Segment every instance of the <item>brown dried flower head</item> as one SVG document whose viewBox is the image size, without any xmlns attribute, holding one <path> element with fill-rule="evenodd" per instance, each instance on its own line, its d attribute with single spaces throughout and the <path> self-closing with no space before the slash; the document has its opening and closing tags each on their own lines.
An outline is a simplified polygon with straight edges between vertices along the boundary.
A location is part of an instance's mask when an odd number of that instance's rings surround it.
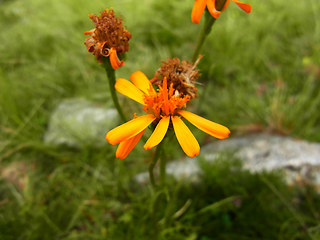
<svg viewBox="0 0 320 240">
<path fill-rule="evenodd" d="M 192 98 L 197 98 L 197 89 L 195 86 L 196 81 L 200 75 L 198 69 L 196 69 L 196 65 L 197 65 L 202 56 L 201 55 L 195 63 L 191 63 L 185 60 L 182 61 L 178 58 L 168 59 L 165 63 L 165 61 L 162 62 L 162 66 L 157 70 L 154 76 L 151 80 L 152 83 L 159 86 L 162 86 L 163 79 L 166 78 L 169 86 L 172 84 L 174 89 L 176 89 L 179 93 L 184 95 L 188 95 Z"/>
<path fill-rule="evenodd" d="M 90 37 L 85 39 L 85 44 L 89 52 L 92 52 L 96 57 L 100 64 L 102 62 L 102 56 L 110 58 L 110 61 L 113 68 L 116 69 L 124 65 L 124 61 L 119 60 L 118 56 L 128 51 L 129 49 L 129 41 L 132 37 L 130 33 L 123 28 L 122 18 L 116 18 L 114 11 L 110 9 L 107 9 L 101 13 L 100 17 L 94 14 L 89 14 L 89 16 L 95 24 L 95 28 L 89 31 L 84 32 L 85 35 L 91 35 Z"/>
</svg>

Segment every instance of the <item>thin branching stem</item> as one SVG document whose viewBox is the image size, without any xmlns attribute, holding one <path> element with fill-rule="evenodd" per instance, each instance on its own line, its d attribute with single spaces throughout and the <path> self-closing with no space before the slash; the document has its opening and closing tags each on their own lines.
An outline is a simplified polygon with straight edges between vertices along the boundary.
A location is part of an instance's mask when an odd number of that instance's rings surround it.
<svg viewBox="0 0 320 240">
<path fill-rule="evenodd" d="M 212 17 L 208 11 L 205 11 L 205 22 L 202 30 L 199 36 L 198 40 L 197 45 L 192 58 L 192 62 L 195 62 L 197 59 L 199 55 L 203 45 L 205 41 L 205 40 L 210 33 L 213 25 L 215 23 L 216 19 Z"/>
<path fill-rule="evenodd" d="M 156 187 L 154 175 L 154 167 L 155 167 L 157 162 L 161 155 L 162 148 L 162 144 L 160 143 L 157 147 L 152 160 L 149 165 L 149 173 L 150 181 L 152 185 L 155 188 Z"/>
<path fill-rule="evenodd" d="M 166 159 L 165 155 L 163 151 L 161 151 L 160 158 L 160 177 L 161 185 L 164 186 L 165 186 L 166 182 Z"/>
<path fill-rule="evenodd" d="M 112 67 L 110 63 L 109 59 L 104 59 L 104 64 L 109 82 L 109 87 L 111 95 L 114 105 L 118 112 L 123 122 L 126 122 L 127 120 L 127 119 L 122 109 L 118 100 L 118 99 L 114 85 L 115 85 L 116 79 L 115 75 L 115 71 Z"/>
</svg>

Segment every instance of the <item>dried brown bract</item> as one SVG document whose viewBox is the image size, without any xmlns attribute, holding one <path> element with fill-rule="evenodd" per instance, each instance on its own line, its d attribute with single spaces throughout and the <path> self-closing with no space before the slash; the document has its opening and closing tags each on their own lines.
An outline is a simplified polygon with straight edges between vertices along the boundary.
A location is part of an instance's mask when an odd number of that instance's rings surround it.
<svg viewBox="0 0 320 240">
<path fill-rule="evenodd" d="M 162 85 L 163 78 L 167 78 L 169 87 L 173 83 L 173 88 L 184 95 L 188 95 L 192 98 L 197 98 L 197 88 L 195 87 L 196 81 L 200 75 L 198 69 L 196 69 L 196 65 L 197 65 L 202 56 L 201 55 L 195 63 L 191 63 L 185 60 L 181 61 L 177 58 L 169 59 L 165 62 L 165 61 L 162 62 L 162 66 L 156 72 L 154 76 L 151 80 L 152 83 L 159 86 L 163 86 Z"/>
<path fill-rule="evenodd" d="M 123 25 L 122 18 L 116 17 L 114 11 L 110 9 L 107 9 L 101 13 L 100 17 L 94 14 L 89 14 L 89 16 L 95 24 L 95 28 L 89 31 L 84 32 L 85 35 L 91 35 L 90 37 L 85 39 L 85 44 L 89 52 L 92 52 L 96 57 L 100 64 L 102 61 L 102 56 L 106 57 L 110 57 L 111 64 L 114 69 L 118 68 L 124 65 L 124 62 L 119 60 L 118 56 L 128 51 L 129 49 L 129 41 L 132 37 L 128 31 L 124 29 Z"/>
</svg>

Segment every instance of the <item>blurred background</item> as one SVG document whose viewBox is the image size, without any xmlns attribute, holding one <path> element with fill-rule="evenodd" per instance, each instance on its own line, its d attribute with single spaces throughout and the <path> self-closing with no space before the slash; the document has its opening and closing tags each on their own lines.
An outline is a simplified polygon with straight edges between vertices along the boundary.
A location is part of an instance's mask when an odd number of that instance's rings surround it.
<svg viewBox="0 0 320 240">
<path fill-rule="evenodd" d="M 84 45 L 84 32 L 95 27 L 87 14 L 97 14 L 110 7 L 123 18 L 124 24 L 133 36 L 124 66 L 117 70 L 117 77 L 129 79 L 130 74 L 139 69 L 151 79 L 163 60 L 175 57 L 190 61 L 202 26 L 190 23 L 193 0 L 105 0 L 65 0 L 0 0 L 0 240 L 31 239 L 175 239 L 201 240 L 222 239 L 320 239 L 320 199 L 316 182 L 302 180 L 288 183 L 282 170 L 253 172 L 243 167 L 243 159 L 227 148 L 213 161 L 205 161 L 205 155 L 193 160 L 199 163 L 200 172 L 193 181 L 171 176 L 167 179 L 168 191 L 153 192 L 148 182 L 136 181 L 136 175 L 147 170 L 152 151 L 144 151 L 140 143 L 125 160 L 115 159 L 115 147 L 105 141 L 106 132 L 119 124 L 113 109 L 105 71 Z M 198 86 L 199 98 L 190 105 L 191 111 L 230 128 L 232 140 L 259 134 L 277 137 L 277 143 L 301 141 L 312 149 L 299 155 L 308 159 L 310 154 L 315 157 L 313 163 L 320 165 L 320 83 L 320 2 L 316 0 L 295 1 L 291 0 L 247 0 L 252 6 L 252 12 L 248 16 L 231 1 L 227 10 L 221 14 L 202 50 L 203 57 L 198 65 L 201 75 Z M 170 160 L 184 161 L 184 155 L 175 139 L 166 150 Z M 214 139 L 191 127 L 201 146 L 216 143 Z M 141 111 L 133 101 L 119 97 L 129 115 Z M 318 171 L 316 165 L 309 169 L 314 176 Z"/>
</svg>

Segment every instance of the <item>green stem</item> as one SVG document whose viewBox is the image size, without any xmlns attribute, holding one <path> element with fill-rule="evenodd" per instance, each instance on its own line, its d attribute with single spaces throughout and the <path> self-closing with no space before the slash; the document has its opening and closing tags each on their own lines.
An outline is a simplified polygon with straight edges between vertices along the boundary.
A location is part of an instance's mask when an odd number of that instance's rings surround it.
<svg viewBox="0 0 320 240">
<path fill-rule="evenodd" d="M 114 84 L 115 86 L 116 79 L 115 75 L 115 71 L 112 67 L 108 58 L 105 58 L 103 62 L 106 70 L 107 76 L 109 80 L 109 87 L 111 95 L 114 105 L 116 108 L 123 122 L 126 122 L 127 120 L 127 119 L 119 103 L 117 95 L 115 89 Z"/>
<path fill-rule="evenodd" d="M 167 158 L 166 153 L 163 148 L 162 150 L 161 148 L 160 161 L 160 179 L 162 187 L 166 188 L 166 168 Z M 173 131 L 168 131 L 166 135 L 164 140 L 160 143 L 162 149 L 162 145 L 164 145 L 165 147 L 166 144 L 171 142 L 173 137 L 174 136 Z"/>
<path fill-rule="evenodd" d="M 205 11 L 205 23 L 203 27 L 202 31 L 198 39 L 197 45 L 193 55 L 192 62 L 194 62 L 196 61 L 198 57 L 202 47 L 206 38 L 209 34 L 211 31 L 212 27 L 216 20 L 216 19 L 212 17 L 208 11 Z"/>
<path fill-rule="evenodd" d="M 165 186 L 166 180 L 166 158 L 164 153 L 163 150 L 161 155 L 160 153 L 160 177 L 161 185 L 164 186 Z"/>
<path fill-rule="evenodd" d="M 149 173 L 150 181 L 153 187 L 155 188 L 156 186 L 154 176 L 154 171 L 153 171 L 156 164 L 161 154 L 160 154 L 162 150 L 162 144 L 160 143 L 157 147 L 155 154 L 154 154 L 152 162 L 149 165 Z"/>
</svg>

